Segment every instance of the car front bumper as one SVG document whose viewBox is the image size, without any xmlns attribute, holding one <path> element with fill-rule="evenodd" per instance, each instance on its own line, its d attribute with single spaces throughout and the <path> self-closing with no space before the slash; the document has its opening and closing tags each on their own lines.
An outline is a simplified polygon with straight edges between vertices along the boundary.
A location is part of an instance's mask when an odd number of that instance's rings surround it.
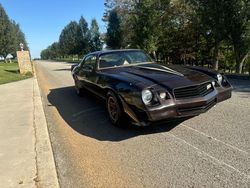
<svg viewBox="0 0 250 188">
<path fill-rule="evenodd" d="M 196 116 L 202 113 L 206 112 L 213 107 L 218 103 L 228 99 L 231 98 L 232 88 L 233 87 L 229 87 L 227 88 L 220 88 L 215 90 L 211 93 L 203 97 L 193 98 L 184 99 L 180 100 L 174 100 L 166 102 L 166 103 L 154 108 L 151 108 L 147 110 L 137 110 L 134 114 L 133 120 L 134 119 L 135 121 L 136 119 L 135 124 L 139 126 L 146 126 L 152 124 L 152 123 L 166 120 L 179 118 Z"/>
</svg>

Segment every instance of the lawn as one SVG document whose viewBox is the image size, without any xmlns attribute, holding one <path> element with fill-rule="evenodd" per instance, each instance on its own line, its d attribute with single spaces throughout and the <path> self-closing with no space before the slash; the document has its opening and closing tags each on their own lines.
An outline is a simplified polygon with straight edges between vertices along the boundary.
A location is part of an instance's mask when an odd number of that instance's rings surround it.
<svg viewBox="0 0 250 188">
<path fill-rule="evenodd" d="M 10 82 L 26 79 L 32 77 L 32 75 L 31 74 L 25 75 L 20 75 L 19 70 L 18 64 L 16 63 L 0 63 L 0 84 L 8 83 Z"/>
</svg>

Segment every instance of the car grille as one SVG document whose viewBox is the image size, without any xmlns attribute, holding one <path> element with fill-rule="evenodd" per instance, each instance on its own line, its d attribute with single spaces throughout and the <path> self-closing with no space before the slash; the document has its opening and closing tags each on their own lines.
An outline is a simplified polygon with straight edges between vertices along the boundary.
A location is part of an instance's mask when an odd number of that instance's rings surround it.
<svg viewBox="0 0 250 188">
<path fill-rule="evenodd" d="M 191 107 L 179 108 L 178 110 L 179 114 L 183 115 L 191 113 L 200 113 L 205 112 L 211 108 L 216 104 L 216 99 L 213 100 L 204 105 L 200 106 Z"/>
<path fill-rule="evenodd" d="M 174 94 L 176 99 L 190 98 L 197 97 L 201 97 L 205 96 L 215 90 L 212 84 L 210 83 L 206 83 L 204 84 L 192 86 L 181 88 L 174 89 Z M 209 88 L 206 87 L 210 84 L 211 84 L 211 87 Z"/>
</svg>

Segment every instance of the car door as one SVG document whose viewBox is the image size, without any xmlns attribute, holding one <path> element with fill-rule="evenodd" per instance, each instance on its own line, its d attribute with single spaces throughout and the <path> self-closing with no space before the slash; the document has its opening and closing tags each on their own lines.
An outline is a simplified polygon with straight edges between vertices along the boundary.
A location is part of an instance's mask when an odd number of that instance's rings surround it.
<svg viewBox="0 0 250 188">
<path fill-rule="evenodd" d="M 86 56 L 82 62 L 81 62 L 78 74 L 78 78 L 80 82 L 81 81 L 83 86 L 88 89 L 91 90 L 93 90 L 93 85 L 95 81 L 96 77 L 96 71 L 95 73 L 96 65 L 96 55 L 89 55 L 87 56 Z"/>
</svg>

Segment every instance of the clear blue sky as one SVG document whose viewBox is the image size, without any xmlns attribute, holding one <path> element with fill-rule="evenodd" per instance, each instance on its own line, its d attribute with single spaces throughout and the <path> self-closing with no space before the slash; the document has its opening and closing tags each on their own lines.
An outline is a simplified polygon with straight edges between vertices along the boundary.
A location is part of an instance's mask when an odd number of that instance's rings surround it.
<svg viewBox="0 0 250 188">
<path fill-rule="evenodd" d="M 64 27 L 72 20 L 78 21 L 81 15 L 90 23 L 92 18 L 96 18 L 99 24 L 100 29 L 102 32 L 105 31 L 105 24 L 101 20 L 104 10 L 104 0 L 49 0 L 1 0 L 0 2 L 5 9 L 9 17 L 19 23 L 23 32 L 25 33 L 27 42 L 28 42 L 31 53 L 32 58 L 39 57 L 42 49 L 44 49 L 53 42 L 58 41 L 60 33 Z"/>
</svg>

